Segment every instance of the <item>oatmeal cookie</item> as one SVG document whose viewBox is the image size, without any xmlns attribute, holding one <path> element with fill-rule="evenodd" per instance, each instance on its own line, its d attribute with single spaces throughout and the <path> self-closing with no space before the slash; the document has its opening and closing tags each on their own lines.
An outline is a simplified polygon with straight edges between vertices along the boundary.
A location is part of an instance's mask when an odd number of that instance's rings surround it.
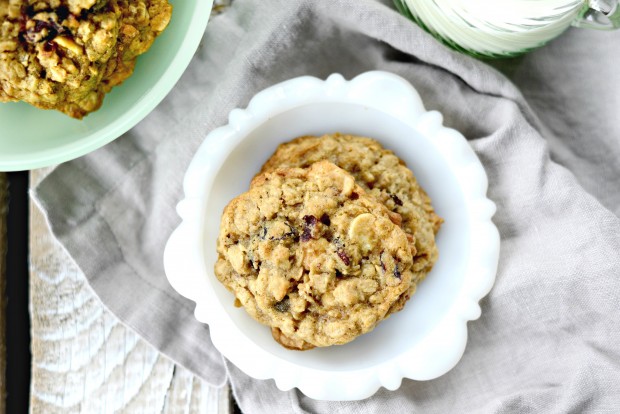
<svg viewBox="0 0 620 414">
<path fill-rule="evenodd" d="M 404 231 L 395 222 L 397 216 L 359 187 L 351 175 L 327 161 L 312 164 L 308 169 L 296 168 L 278 169 L 258 176 L 253 180 L 250 190 L 231 201 L 223 213 L 217 247 L 219 257 L 215 267 L 215 275 L 236 297 L 249 314 L 261 323 L 271 326 L 274 338 L 287 348 L 302 349 L 346 343 L 371 330 L 412 294 L 412 248 Z"/>
<path fill-rule="evenodd" d="M 282 167 L 306 167 L 320 160 L 328 160 L 352 174 L 358 184 L 392 211 L 402 216 L 402 227 L 406 233 L 412 236 L 416 251 L 413 268 L 419 282 L 432 268 L 438 257 L 438 252 L 435 242 L 435 234 L 439 229 L 443 220 L 435 213 L 429 197 L 419 185 L 411 170 L 391 151 L 384 148 L 375 140 L 365 137 L 337 134 L 318 137 L 312 136 L 301 137 L 280 145 L 274 154 L 262 167 L 261 173 Z"/>
<path fill-rule="evenodd" d="M 0 102 L 17 101 L 21 100 L 43 109 L 55 109 L 79 119 L 100 107 L 105 94 L 132 74 L 137 56 L 147 51 L 157 35 L 165 29 L 171 17 L 172 7 L 167 0 L 0 0 Z"/>
</svg>

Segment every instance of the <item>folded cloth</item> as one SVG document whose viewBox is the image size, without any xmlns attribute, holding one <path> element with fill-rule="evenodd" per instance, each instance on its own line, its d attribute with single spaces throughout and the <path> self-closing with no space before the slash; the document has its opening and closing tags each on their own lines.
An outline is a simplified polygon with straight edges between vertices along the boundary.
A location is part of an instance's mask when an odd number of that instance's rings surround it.
<svg viewBox="0 0 620 414">
<path fill-rule="evenodd" d="M 199 51 L 181 81 L 153 113 L 127 134 L 96 152 L 58 167 L 33 193 L 46 213 L 53 232 L 84 272 L 97 295 L 115 315 L 169 357 L 216 386 L 229 379 L 242 410 L 249 413 L 312 412 L 326 413 L 343 412 L 556 412 L 615 411 L 620 395 L 620 306 L 620 195 L 617 182 L 620 172 L 620 125 L 617 121 L 620 92 L 620 33 L 572 32 L 526 58 L 495 63 L 518 84 L 528 99 L 502 73 L 479 61 L 451 51 L 395 11 L 388 0 L 235 0 L 230 10 L 211 21 Z M 460 364 L 441 378 L 424 382 L 405 380 L 398 391 L 380 390 L 374 397 L 358 402 L 314 401 L 296 390 L 280 392 L 272 381 L 253 380 L 222 358 L 210 341 L 208 327 L 193 320 L 193 304 L 176 294 L 168 284 L 163 271 L 162 252 L 169 235 L 180 222 L 174 207 L 182 197 L 182 175 L 207 132 L 225 123 L 230 109 L 245 106 L 256 91 L 299 74 L 324 78 L 335 71 L 349 77 L 374 69 L 391 71 L 409 80 L 418 90 L 427 108 L 442 111 L 447 125 L 463 132 L 483 163 L 489 178 L 489 196 L 499 207 L 494 219 L 501 233 L 502 247 L 496 286 L 482 302 L 482 318 L 469 324 L 469 343 Z"/>
</svg>

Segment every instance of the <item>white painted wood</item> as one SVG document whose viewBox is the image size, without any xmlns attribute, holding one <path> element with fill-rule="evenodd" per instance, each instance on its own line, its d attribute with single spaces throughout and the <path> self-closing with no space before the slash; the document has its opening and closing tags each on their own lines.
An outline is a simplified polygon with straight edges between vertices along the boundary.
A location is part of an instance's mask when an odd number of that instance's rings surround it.
<svg viewBox="0 0 620 414">
<path fill-rule="evenodd" d="M 34 413 L 230 413 L 229 387 L 221 389 L 212 388 L 181 367 L 177 366 L 146 343 L 109 313 L 94 295 L 81 272 L 51 235 L 40 210 L 31 202 L 30 241 L 31 264 L 30 271 L 30 303 L 33 359 L 30 410 Z M 31 175 L 31 185 L 36 185 L 50 169 L 33 171 Z"/>
</svg>

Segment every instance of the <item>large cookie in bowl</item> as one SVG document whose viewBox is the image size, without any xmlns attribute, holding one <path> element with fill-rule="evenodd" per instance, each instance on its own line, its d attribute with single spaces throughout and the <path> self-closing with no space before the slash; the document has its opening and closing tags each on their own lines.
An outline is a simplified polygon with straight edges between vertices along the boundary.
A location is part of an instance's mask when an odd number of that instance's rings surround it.
<svg viewBox="0 0 620 414">
<path fill-rule="evenodd" d="M 260 322 L 272 327 L 273 336 L 284 346 L 294 349 L 306 349 L 346 343 L 371 330 L 409 298 L 415 285 L 413 271 L 413 249 L 405 232 L 400 228 L 398 217 L 360 187 L 349 173 L 327 161 L 320 161 L 307 168 L 281 168 L 256 176 L 249 191 L 232 200 L 223 213 L 217 247 L 219 257 L 215 266 L 215 275 L 236 297 L 249 314 Z"/>
</svg>

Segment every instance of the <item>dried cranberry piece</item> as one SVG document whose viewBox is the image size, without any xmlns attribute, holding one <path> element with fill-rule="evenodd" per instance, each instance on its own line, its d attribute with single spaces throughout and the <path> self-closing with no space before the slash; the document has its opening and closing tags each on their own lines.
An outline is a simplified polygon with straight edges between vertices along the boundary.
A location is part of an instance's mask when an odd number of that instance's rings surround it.
<svg viewBox="0 0 620 414">
<path fill-rule="evenodd" d="M 306 224 L 307 225 L 312 226 L 316 225 L 317 220 L 315 216 L 311 215 L 305 215 L 303 219 Z"/>
<path fill-rule="evenodd" d="M 329 217 L 325 212 L 321 217 L 320 219 L 321 223 L 325 225 L 326 226 L 330 226 L 331 222 Z"/>
<path fill-rule="evenodd" d="M 301 239 L 302 242 L 306 242 L 312 238 L 312 232 L 315 227 L 317 223 L 317 219 L 315 216 L 311 215 L 307 215 L 303 217 L 304 223 L 304 227 Z"/>
<path fill-rule="evenodd" d="M 349 197 L 351 200 L 355 200 L 359 199 L 359 194 L 356 192 L 352 192 Z"/>
<path fill-rule="evenodd" d="M 336 252 L 338 256 L 343 262 L 346 266 L 350 266 L 350 259 L 344 249 L 344 245 L 340 239 L 336 238 L 336 239 L 332 240 L 336 247 Z"/>
<path fill-rule="evenodd" d="M 337 251 L 337 253 L 339 257 L 347 267 L 348 266 L 350 265 L 350 260 L 343 248 L 339 248 Z"/>
<path fill-rule="evenodd" d="M 54 36 L 59 33 L 64 32 L 64 28 L 57 23 L 53 20 L 44 21 L 40 20 L 34 20 L 35 22 L 35 26 L 34 31 L 39 32 L 43 30 L 44 29 L 48 29 L 51 35 L 53 34 Z"/>
<path fill-rule="evenodd" d="M 20 38 L 24 41 L 30 43 L 36 43 L 47 42 L 53 39 L 59 35 L 64 33 L 67 30 L 51 19 L 46 21 L 34 19 L 35 24 L 34 28 L 29 29 L 25 29 L 25 24 L 23 25 L 22 30 L 20 34 Z M 47 35 L 43 37 L 38 36 L 44 29 L 47 29 Z"/>
</svg>

